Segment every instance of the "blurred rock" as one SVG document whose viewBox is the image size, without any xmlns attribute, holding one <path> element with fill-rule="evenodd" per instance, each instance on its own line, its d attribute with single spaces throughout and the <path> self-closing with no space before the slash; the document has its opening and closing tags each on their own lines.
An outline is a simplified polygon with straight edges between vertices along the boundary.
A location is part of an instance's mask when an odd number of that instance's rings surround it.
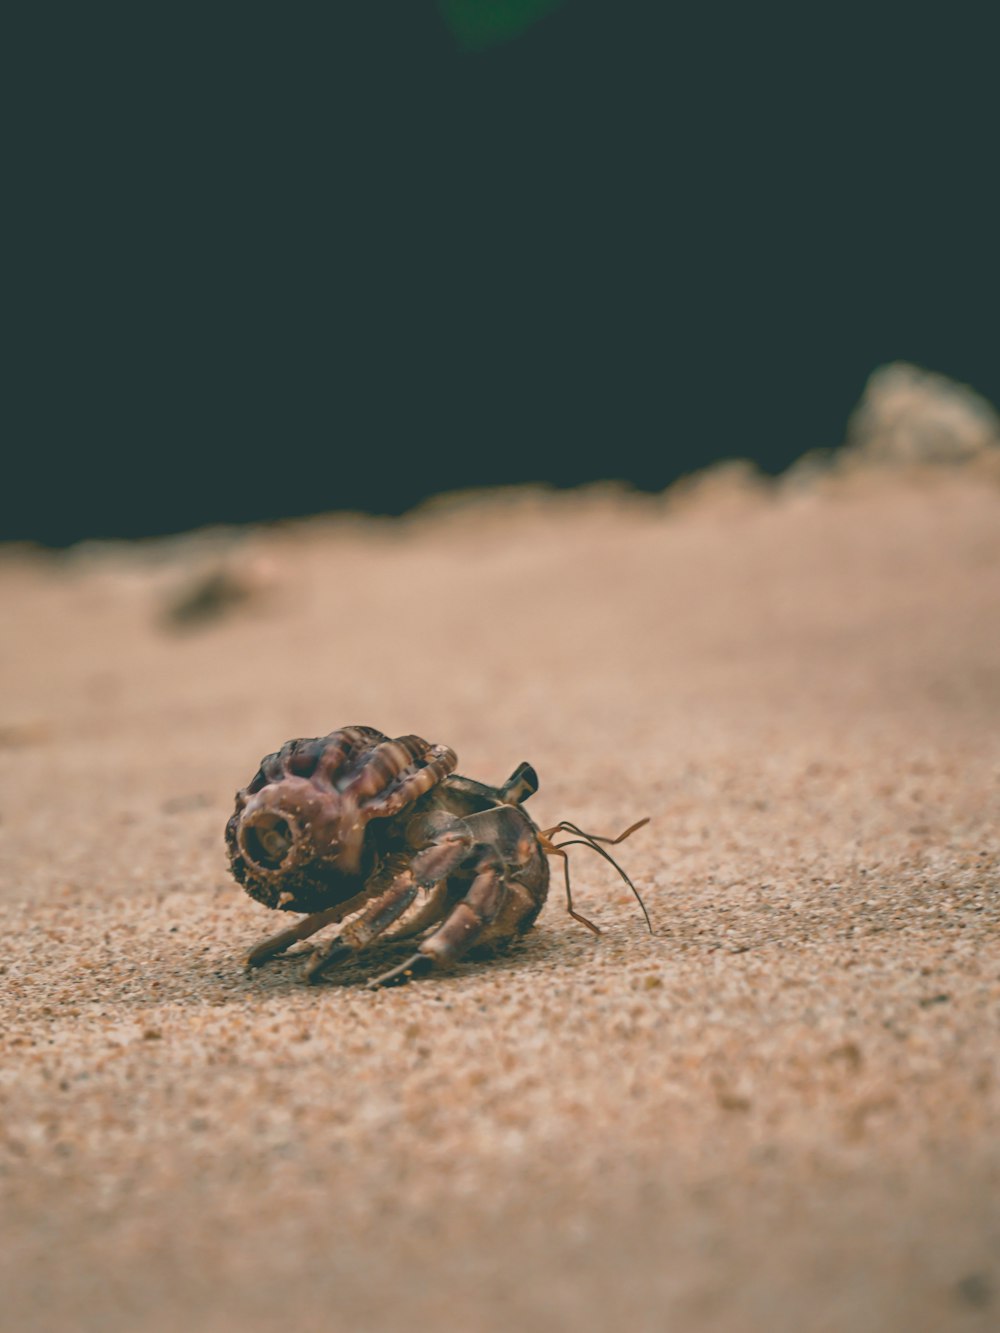
<svg viewBox="0 0 1000 1333">
<path fill-rule="evenodd" d="M 161 610 L 161 623 L 165 629 L 183 630 L 205 626 L 264 600 L 275 581 L 275 570 L 267 560 L 243 558 L 202 570 L 191 576 L 178 588 L 171 590 Z"/>
<path fill-rule="evenodd" d="M 865 456 L 865 461 L 891 465 L 927 464 L 944 465 L 964 463 L 1000 446 L 1000 417 L 990 403 L 971 389 L 946 377 L 900 361 L 880 368 L 872 374 L 848 425 L 847 445 Z"/>
</svg>

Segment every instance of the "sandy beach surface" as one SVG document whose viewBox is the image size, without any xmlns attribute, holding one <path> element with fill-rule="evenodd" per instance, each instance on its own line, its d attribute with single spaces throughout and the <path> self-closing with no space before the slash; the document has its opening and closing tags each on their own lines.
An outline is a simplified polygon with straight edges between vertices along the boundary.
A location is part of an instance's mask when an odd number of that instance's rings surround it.
<svg viewBox="0 0 1000 1333">
<path fill-rule="evenodd" d="M 401 522 L 343 518 L 53 554 L 10 548 L 0 560 L 3 618 L 0 811 L 0 1326 L 12 1330 L 541 1330 L 926 1331 L 1000 1329 L 1000 486 L 972 469 L 872 470 L 768 488 L 733 470 L 651 500 L 602 491 L 559 498 L 529 492 L 433 507 Z M 367 963 L 310 989 L 293 958 L 247 974 L 241 956 L 286 920 L 252 902 L 228 878 L 221 835 L 234 795 L 268 750 L 352 722 L 451 744 L 463 773 L 497 784 L 527 758 L 542 778 L 531 813 L 609 834 L 648 814 L 652 823 L 619 849 L 655 921 L 652 938 L 624 884 L 583 848 L 573 862 L 577 903 L 604 931 L 596 940 L 567 916 L 556 882 L 539 924 L 509 955 L 384 993 L 366 992 Z"/>
</svg>

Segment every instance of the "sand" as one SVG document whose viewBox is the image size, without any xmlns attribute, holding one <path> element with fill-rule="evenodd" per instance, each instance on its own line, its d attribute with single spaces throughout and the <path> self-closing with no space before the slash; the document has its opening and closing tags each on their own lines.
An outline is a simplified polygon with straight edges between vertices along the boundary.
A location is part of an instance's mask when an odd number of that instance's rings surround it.
<svg viewBox="0 0 1000 1333">
<path fill-rule="evenodd" d="M 0 562 L 3 607 L 0 1029 L 0 1325 L 9 1330 L 607 1330 L 971 1330 L 1000 1328 L 1000 487 L 975 471 L 945 468 L 760 486 L 734 472 L 656 500 L 602 492 L 562 499 L 529 493 L 435 508 L 399 523 L 346 518 L 55 555 L 12 548 Z M 542 777 L 533 814 L 612 833 L 647 813 L 652 823 L 620 849 L 656 924 L 652 938 L 624 884 L 583 849 L 573 863 L 577 902 L 604 930 L 596 941 L 567 916 L 556 887 L 537 927 L 507 956 L 385 993 L 364 990 L 368 964 L 307 989 L 294 959 L 246 975 L 240 955 L 286 920 L 253 903 L 228 879 L 221 837 L 234 792 L 280 742 L 352 722 L 450 743 L 466 774 L 497 783 L 528 758 Z"/>
</svg>

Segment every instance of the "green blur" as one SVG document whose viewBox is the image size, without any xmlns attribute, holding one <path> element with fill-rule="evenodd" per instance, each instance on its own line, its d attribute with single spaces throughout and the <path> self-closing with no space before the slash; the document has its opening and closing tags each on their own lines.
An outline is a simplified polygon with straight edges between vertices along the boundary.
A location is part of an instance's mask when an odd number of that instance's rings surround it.
<svg viewBox="0 0 1000 1333">
<path fill-rule="evenodd" d="M 439 0 L 439 7 L 445 21 L 461 45 L 468 50 L 480 50 L 514 38 L 536 21 L 563 4 L 566 0 Z"/>
</svg>

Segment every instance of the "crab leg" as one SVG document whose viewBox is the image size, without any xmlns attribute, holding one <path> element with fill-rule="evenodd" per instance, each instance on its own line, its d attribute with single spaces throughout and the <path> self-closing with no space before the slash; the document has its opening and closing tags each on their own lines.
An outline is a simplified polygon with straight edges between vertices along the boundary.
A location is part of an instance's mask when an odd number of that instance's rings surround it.
<svg viewBox="0 0 1000 1333">
<path fill-rule="evenodd" d="M 383 942 L 394 942 L 404 940 L 419 934 L 444 918 L 447 898 L 447 881 L 443 880 L 426 892 L 426 897 L 418 905 L 400 929 L 388 928 L 383 937 Z"/>
<path fill-rule="evenodd" d="M 414 978 L 428 974 L 435 969 L 435 961 L 428 954 L 417 952 L 404 962 L 369 981 L 367 988 L 373 990 L 403 984 Z"/>
<path fill-rule="evenodd" d="M 358 906 L 362 898 L 360 894 L 351 899 L 322 911 L 305 916 L 294 925 L 265 939 L 251 950 L 245 960 L 245 966 L 253 968 L 286 951 L 291 945 L 316 933 L 327 925 L 340 921 Z"/>
<path fill-rule="evenodd" d="M 415 900 L 420 890 L 433 888 L 454 871 L 469 854 L 473 844 L 472 834 L 462 820 L 452 816 L 431 816 L 414 821 L 412 837 L 424 845 L 412 855 L 393 858 L 388 867 L 388 886 L 381 888 L 387 876 L 385 868 L 368 882 L 377 894 L 326 950 L 317 953 L 304 972 L 308 981 L 318 981 L 329 968 L 366 948 L 399 919 Z"/>
<path fill-rule="evenodd" d="M 372 979 L 368 984 L 371 989 L 398 984 L 431 971 L 436 966 L 447 966 L 456 962 L 476 943 L 496 918 L 504 904 L 508 889 L 502 865 L 489 849 L 483 847 L 483 857 L 476 875 L 465 897 L 454 907 L 438 930 L 422 943 L 417 953 L 400 965 Z"/>
</svg>

